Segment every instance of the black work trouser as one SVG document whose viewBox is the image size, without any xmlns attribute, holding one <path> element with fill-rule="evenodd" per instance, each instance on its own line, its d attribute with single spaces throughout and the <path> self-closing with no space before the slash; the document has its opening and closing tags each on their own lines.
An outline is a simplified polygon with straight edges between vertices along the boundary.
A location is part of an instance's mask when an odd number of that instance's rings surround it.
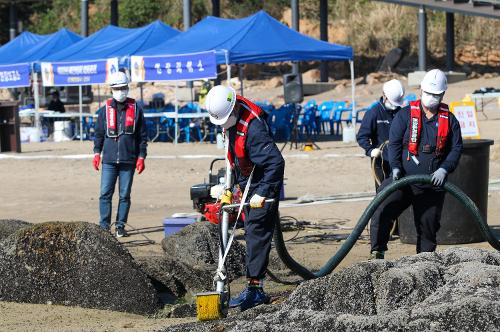
<svg viewBox="0 0 500 332">
<path fill-rule="evenodd" d="M 423 188 L 411 185 L 403 188 L 393 193 L 381 204 L 372 217 L 370 228 L 371 246 L 371 251 L 386 251 L 393 220 L 397 219 L 400 214 L 412 204 L 414 215 L 414 220 L 417 236 L 417 244 L 416 249 L 417 253 L 435 251 L 437 245 L 436 240 L 436 235 L 440 227 L 440 221 L 444 200 L 445 192 L 431 187 L 427 187 Z M 393 181 L 391 178 L 383 182 L 378 191 L 382 190 Z"/>
<path fill-rule="evenodd" d="M 256 278 L 261 279 L 265 277 L 266 272 L 269 261 L 269 256 L 275 224 L 278 220 L 279 216 L 278 210 L 279 204 L 277 197 L 274 203 L 265 203 L 264 208 L 251 208 L 247 207 L 245 210 L 245 223 L 246 259 L 246 273 L 248 278 Z"/>
</svg>

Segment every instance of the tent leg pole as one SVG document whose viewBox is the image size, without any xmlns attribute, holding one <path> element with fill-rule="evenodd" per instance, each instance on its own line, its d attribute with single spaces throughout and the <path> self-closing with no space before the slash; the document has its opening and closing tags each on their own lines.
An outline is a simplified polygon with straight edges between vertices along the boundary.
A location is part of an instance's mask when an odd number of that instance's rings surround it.
<svg viewBox="0 0 500 332">
<path fill-rule="evenodd" d="M 82 91 L 82 87 L 83 86 L 79 85 L 79 109 L 80 117 L 79 115 L 80 121 L 80 140 L 82 143 L 83 139 L 83 104 Z"/>
<path fill-rule="evenodd" d="M 39 110 L 39 93 L 38 78 L 38 74 L 37 72 L 33 72 L 33 94 L 34 98 L 35 118 L 35 126 L 36 130 L 41 137 L 42 134 Z"/>
<path fill-rule="evenodd" d="M 240 65 L 238 66 L 239 72 L 240 90 L 241 97 L 242 96 L 244 96 L 244 83 L 243 85 L 244 74 L 242 65 Z"/>
<path fill-rule="evenodd" d="M 227 85 L 230 86 L 231 86 L 231 81 L 230 83 L 231 77 L 231 65 L 227 64 Z"/>
<path fill-rule="evenodd" d="M 175 135 L 174 144 L 177 145 L 178 143 L 178 101 L 177 97 L 178 89 L 178 84 L 176 81 L 174 93 L 175 112 L 175 122 L 174 137 Z"/>
<path fill-rule="evenodd" d="M 351 87 L 352 99 L 352 116 L 354 122 L 354 120 L 357 112 L 356 112 L 355 93 L 355 87 L 354 68 L 354 64 L 353 60 L 350 60 L 349 62 L 350 66 L 351 78 L 351 83 L 352 89 Z"/>
<path fill-rule="evenodd" d="M 100 88 L 100 84 L 97 85 L 98 97 L 98 108 L 101 108 L 101 101 Z"/>
</svg>

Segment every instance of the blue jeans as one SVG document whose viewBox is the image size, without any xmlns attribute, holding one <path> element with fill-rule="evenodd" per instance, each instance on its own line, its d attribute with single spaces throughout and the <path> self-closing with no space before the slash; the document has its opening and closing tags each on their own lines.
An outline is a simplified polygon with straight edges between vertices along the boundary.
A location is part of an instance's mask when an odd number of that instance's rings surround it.
<svg viewBox="0 0 500 332">
<path fill-rule="evenodd" d="M 116 228 L 123 228 L 127 220 L 131 202 L 130 197 L 131 190 L 135 169 L 135 165 L 122 163 L 118 164 L 114 164 L 102 163 L 102 171 L 100 193 L 99 203 L 100 213 L 100 224 L 101 228 L 106 229 L 110 228 L 112 208 L 112 199 L 118 177 L 119 179 L 119 199 L 118 210 L 116 220 Z"/>
</svg>

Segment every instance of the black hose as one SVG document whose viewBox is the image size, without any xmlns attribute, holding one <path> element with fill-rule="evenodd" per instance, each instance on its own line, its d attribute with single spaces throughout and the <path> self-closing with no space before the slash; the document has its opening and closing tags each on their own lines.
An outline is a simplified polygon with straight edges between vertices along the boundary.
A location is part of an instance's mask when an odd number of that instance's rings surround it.
<svg viewBox="0 0 500 332">
<path fill-rule="evenodd" d="M 348 237 L 339 249 L 318 272 L 313 272 L 308 269 L 297 262 L 290 256 L 283 240 L 283 235 L 279 223 L 276 223 L 276 228 L 274 234 L 274 239 L 277 252 L 282 261 L 295 273 L 307 280 L 325 276 L 331 273 L 340 263 L 350 251 L 362 233 L 375 211 L 386 198 L 394 192 L 406 186 L 414 184 L 431 184 L 431 176 L 427 175 L 411 175 L 403 178 L 390 184 L 375 197 L 370 203 L 364 212 Z M 495 238 L 476 205 L 462 190 L 450 182 L 446 182 L 443 188 L 460 202 L 471 214 L 478 225 L 486 241 L 494 248 L 500 251 L 500 242 Z"/>
</svg>

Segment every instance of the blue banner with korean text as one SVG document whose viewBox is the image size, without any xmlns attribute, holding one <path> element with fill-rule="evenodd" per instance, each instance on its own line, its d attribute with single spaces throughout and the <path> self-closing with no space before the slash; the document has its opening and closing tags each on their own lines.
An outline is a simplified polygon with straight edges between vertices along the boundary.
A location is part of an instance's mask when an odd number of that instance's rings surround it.
<svg viewBox="0 0 500 332">
<path fill-rule="evenodd" d="M 30 86 L 30 65 L 27 63 L 21 63 L 23 64 L 4 65 L 0 66 L 0 88 L 6 88 L 25 87 Z"/>
<path fill-rule="evenodd" d="M 91 61 L 71 62 L 42 62 L 41 66 L 43 85 L 46 86 L 61 86 L 84 85 L 98 84 L 107 83 L 114 72 L 118 71 L 118 58 L 110 58 L 110 59 Z"/>
<path fill-rule="evenodd" d="M 137 82 L 160 81 L 195 80 L 209 78 L 215 78 L 217 74 L 215 51 L 196 53 L 175 55 L 153 56 L 131 56 L 131 80 Z"/>
</svg>

